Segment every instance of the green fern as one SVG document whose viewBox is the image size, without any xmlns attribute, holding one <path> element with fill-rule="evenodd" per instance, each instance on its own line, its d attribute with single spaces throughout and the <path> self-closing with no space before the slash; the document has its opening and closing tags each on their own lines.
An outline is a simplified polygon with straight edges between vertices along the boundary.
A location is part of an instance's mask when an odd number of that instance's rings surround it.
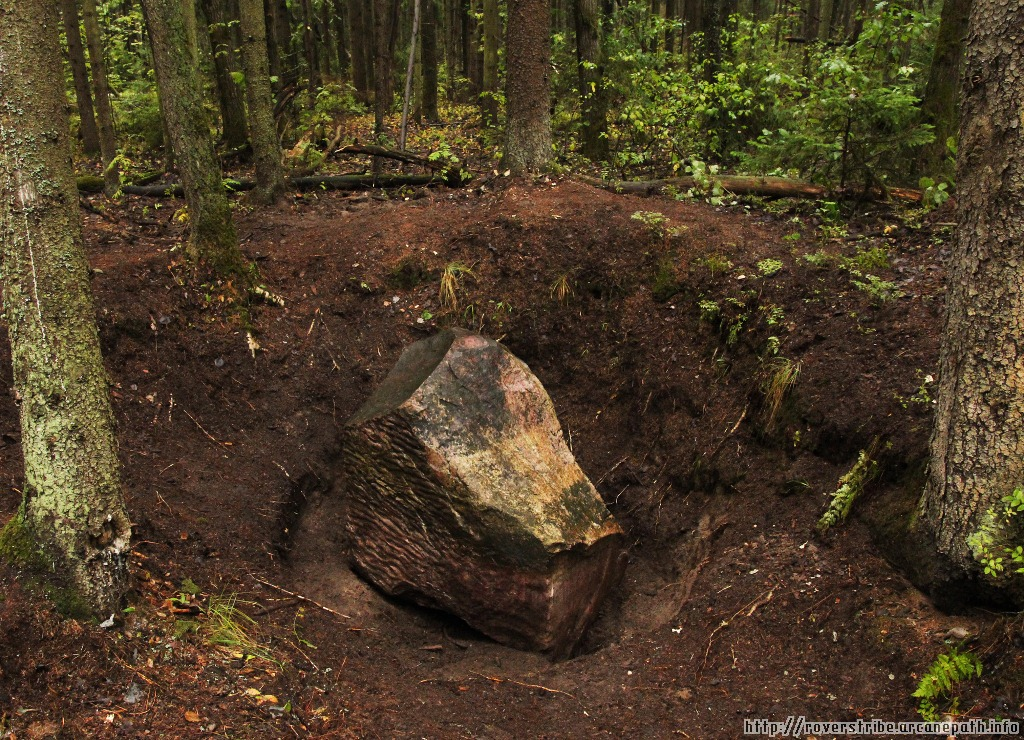
<svg viewBox="0 0 1024 740">
<path fill-rule="evenodd" d="M 927 670 L 912 695 L 918 699 L 918 712 L 925 721 L 937 721 L 940 714 L 940 706 L 945 705 L 947 712 L 957 713 L 958 699 L 954 694 L 957 685 L 962 681 L 981 676 L 983 668 L 980 661 L 971 651 L 961 652 L 953 647 L 948 654 L 940 654 Z"/>
</svg>

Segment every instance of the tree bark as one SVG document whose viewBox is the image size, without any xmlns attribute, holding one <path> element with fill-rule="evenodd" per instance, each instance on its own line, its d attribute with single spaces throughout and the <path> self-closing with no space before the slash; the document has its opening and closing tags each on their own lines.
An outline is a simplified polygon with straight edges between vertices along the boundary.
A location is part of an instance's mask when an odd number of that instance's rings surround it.
<svg viewBox="0 0 1024 740">
<path fill-rule="evenodd" d="M 424 12 L 422 33 L 423 39 L 421 51 L 422 66 L 421 89 L 421 105 L 424 118 L 429 122 L 435 122 L 439 121 L 438 102 L 438 60 L 437 45 L 438 35 L 437 31 L 438 21 L 437 0 L 424 0 Z"/>
<path fill-rule="evenodd" d="M 187 46 L 186 29 L 179 0 L 143 0 L 157 80 L 172 146 L 184 186 L 189 218 L 189 238 L 186 255 L 194 270 L 203 269 L 218 275 L 241 274 L 243 262 L 231 214 L 230 206 L 221 184 L 221 174 L 209 125 L 204 112 L 204 96 L 199 84 L 199 76 Z"/>
<path fill-rule="evenodd" d="M 94 110 L 81 34 L 77 0 L 61 0 L 61 9 L 68 48 L 68 56 L 73 78 L 80 121 L 83 150 L 86 155 L 93 156 L 100 153 L 99 134 Z"/>
<path fill-rule="evenodd" d="M 101 155 L 104 170 L 105 190 L 108 196 L 113 196 L 119 188 L 120 179 L 115 160 L 117 153 L 110 93 L 103 53 L 102 37 L 97 16 L 96 0 L 83 0 L 83 20 L 89 52 L 91 73 L 95 94 L 95 105 L 98 121 Z"/>
<path fill-rule="evenodd" d="M 387 0 L 373 0 L 374 58 L 374 136 L 376 144 L 383 144 L 385 122 L 385 118 L 391 107 L 391 89 L 390 85 L 391 65 L 388 52 L 390 31 L 388 20 L 390 4 Z M 373 159 L 373 172 L 378 175 L 381 171 L 382 163 L 378 157 Z"/>
<path fill-rule="evenodd" d="M 481 104 L 481 108 L 485 125 L 492 126 L 497 125 L 499 109 L 497 96 L 499 83 L 498 74 L 501 25 L 498 0 L 482 0 L 483 20 L 483 58 Z"/>
<path fill-rule="evenodd" d="M 313 31 L 314 17 L 311 0 L 300 0 L 300 8 L 302 13 L 301 20 L 303 27 L 303 46 L 307 67 L 307 88 L 311 97 L 310 106 L 321 85 L 320 66 Z"/>
<path fill-rule="evenodd" d="M 336 47 L 338 60 L 339 74 L 343 75 L 350 71 L 350 59 L 348 35 L 347 29 L 348 15 L 347 3 L 346 0 L 333 0 Z"/>
<path fill-rule="evenodd" d="M 225 146 L 232 150 L 245 145 L 247 139 L 247 128 L 246 111 L 244 101 L 245 95 L 233 76 L 240 68 L 233 37 L 229 29 L 229 24 L 233 19 L 226 0 L 203 0 L 202 4 L 208 25 L 208 32 L 213 54 L 215 76 L 218 93 L 218 101 L 222 123 L 222 139 Z M 262 17 L 262 4 L 258 9 Z"/>
<path fill-rule="evenodd" d="M 272 37 L 278 52 L 280 65 L 279 80 L 279 90 L 285 90 L 297 82 L 298 76 L 298 64 L 291 40 L 291 18 L 286 0 L 267 0 L 273 17 L 273 24 L 268 26 L 268 35 Z"/>
<path fill-rule="evenodd" d="M 414 13 L 410 39 L 410 48 L 405 83 L 399 141 L 399 150 L 405 151 L 409 111 L 413 88 L 413 83 L 416 55 L 416 46 L 419 34 L 419 30 L 421 10 L 421 0 L 413 0 L 414 6 Z"/>
<path fill-rule="evenodd" d="M 956 135 L 958 126 L 957 113 L 959 74 L 964 52 L 964 41 L 972 0 L 945 0 L 942 9 L 939 28 L 929 72 L 929 76 L 922 103 L 922 122 L 934 126 L 935 141 L 924 148 L 921 160 L 921 171 L 928 175 L 941 174 L 948 156 L 948 140 Z"/>
<path fill-rule="evenodd" d="M 181 0 L 182 16 L 185 27 L 185 32 L 186 44 L 193 57 L 193 63 L 197 65 L 199 56 L 198 21 L 196 10 L 196 0 Z"/>
<path fill-rule="evenodd" d="M 582 153 L 591 160 L 598 161 L 607 158 L 608 152 L 607 127 L 607 105 L 604 87 L 600 7 L 600 0 L 574 0 L 574 10 L 577 45 L 578 86 L 581 104 L 582 142 Z"/>
<path fill-rule="evenodd" d="M 509 0 L 508 9 L 506 94 L 507 122 L 503 162 L 516 175 L 541 171 L 551 163 L 552 145 L 550 115 L 550 32 L 547 0 Z"/>
<path fill-rule="evenodd" d="M 0 549 L 14 556 L 17 541 L 30 543 L 19 555 L 37 560 L 76 594 L 87 611 L 104 618 L 118 612 L 127 584 L 127 560 L 131 531 L 119 477 L 119 465 L 107 376 L 103 367 L 72 172 L 59 46 L 57 5 L 43 0 L 0 0 L 0 211 L 0 249 L 3 267 L 4 313 L 10 337 L 15 395 L 19 398 L 25 480 L 22 507 L 0 536 Z"/>
<path fill-rule="evenodd" d="M 351 60 L 353 84 L 356 90 L 356 97 L 362 104 L 368 104 L 370 97 L 372 58 L 367 56 L 367 49 L 366 36 L 372 33 L 372 13 L 369 19 L 366 12 L 367 0 L 351 0 L 350 13 L 351 37 L 353 41 L 351 49 Z"/>
<path fill-rule="evenodd" d="M 252 144 L 258 186 L 255 195 L 257 202 L 273 203 L 284 194 L 284 177 L 273 109 L 274 108 L 267 56 L 265 19 L 262 0 L 239 0 L 240 18 L 242 37 L 242 59 L 246 80 L 246 96 L 249 112 L 248 120 L 250 140 Z"/>
<path fill-rule="evenodd" d="M 1018 607 L 1024 606 L 1024 581 L 1011 564 L 999 578 L 984 574 L 981 562 L 990 554 L 1002 557 L 1006 547 L 1022 544 L 1021 525 L 1005 521 L 1002 499 L 1024 484 L 1024 375 L 1021 356 L 1024 331 L 1024 274 L 1021 270 L 1021 246 L 1024 242 L 1024 129 L 1019 118 L 1024 107 L 1024 45 L 1013 34 L 1024 26 L 1024 4 L 1018 0 L 975 0 L 970 16 L 962 91 L 961 136 L 957 166 L 958 227 L 955 246 L 947 265 L 947 315 L 940 358 L 940 379 L 927 482 L 920 504 L 920 524 L 933 538 L 938 554 L 949 566 L 949 580 L 969 579 L 1007 591 Z"/>
</svg>

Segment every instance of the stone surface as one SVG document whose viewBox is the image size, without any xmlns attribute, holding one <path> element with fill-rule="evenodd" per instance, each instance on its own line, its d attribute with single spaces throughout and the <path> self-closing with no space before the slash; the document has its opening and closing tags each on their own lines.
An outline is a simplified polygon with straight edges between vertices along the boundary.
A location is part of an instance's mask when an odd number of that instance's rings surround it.
<svg viewBox="0 0 1024 740">
<path fill-rule="evenodd" d="M 620 576 L 624 564 L 623 533 L 566 446 L 550 398 L 527 366 L 494 341 L 460 330 L 449 330 L 409 346 L 378 390 L 346 424 L 343 441 L 346 485 L 345 522 L 354 566 L 384 592 L 452 613 L 499 642 L 563 657 L 571 653 L 596 613 L 599 604 Z"/>
</svg>

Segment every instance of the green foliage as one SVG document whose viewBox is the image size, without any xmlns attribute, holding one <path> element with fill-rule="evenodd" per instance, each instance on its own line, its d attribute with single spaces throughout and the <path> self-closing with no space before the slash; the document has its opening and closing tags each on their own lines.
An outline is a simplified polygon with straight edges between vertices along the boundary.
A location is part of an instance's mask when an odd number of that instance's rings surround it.
<svg viewBox="0 0 1024 740">
<path fill-rule="evenodd" d="M 733 268 L 733 264 L 726 256 L 718 254 L 713 254 L 695 259 L 696 263 L 705 267 L 710 273 L 712 278 L 718 273 L 725 273 L 729 271 Z"/>
<path fill-rule="evenodd" d="M 659 260 L 651 286 L 652 296 L 656 302 L 666 302 L 681 291 L 675 261 L 672 255 L 666 254 Z"/>
<path fill-rule="evenodd" d="M 958 684 L 963 681 L 982 676 L 982 666 L 980 660 L 972 653 L 968 651 L 962 652 L 956 648 L 952 648 L 949 653 L 940 654 L 925 672 L 912 696 L 918 699 L 918 711 L 924 721 L 938 721 L 942 713 L 958 714 L 958 698 L 955 693 Z"/>
<path fill-rule="evenodd" d="M 1013 568 L 1013 573 L 1017 575 L 1024 574 L 1024 544 L 1024 528 L 1019 517 L 1024 511 L 1024 488 L 1018 486 L 1009 494 L 1001 499 L 1000 507 L 989 510 L 985 515 L 979 530 L 968 538 L 968 544 L 975 559 L 983 566 L 985 575 L 994 579 L 1005 578 L 1007 567 Z"/>
<path fill-rule="evenodd" d="M 776 274 L 782 270 L 784 265 L 780 260 L 771 258 L 760 260 L 757 264 L 757 269 L 763 277 L 770 277 Z"/>
<path fill-rule="evenodd" d="M 823 535 L 832 527 L 845 521 L 848 516 L 857 497 L 862 493 L 864 485 L 876 474 L 877 464 L 872 458 L 872 452 L 868 450 L 863 450 L 858 454 L 858 459 L 850 471 L 840 478 L 838 489 L 833 493 L 828 508 L 817 523 L 817 531 Z"/>
<path fill-rule="evenodd" d="M 868 294 L 876 303 L 883 303 L 901 296 L 901 292 L 897 290 L 893 282 L 884 280 L 872 274 L 867 274 L 855 269 L 850 269 L 851 282 L 854 286 Z"/>
<path fill-rule="evenodd" d="M 713 323 L 719 318 L 721 309 L 718 303 L 713 300 L 706 299 L 698 302 L 698 306 L 701 320 L 708 323 Z"/>
<path fill-rule="evenodd" d="M 890 265 L 888 252 L 884 247 L 874 246 L 867 249 L 858 250 L 852 257 L 843 257 L 839 261 L 840 266 L 850 270 L 888 269 Z"/>
<path fill-rule="evenodd" d="M 950 197 L 948 190 L 949 186 L 948 182 L 937 182 L 929 177 L 922 177 L 919 181 L 919 186 L 922 191 L 922 207 L 927 211 L 933 210 L 943 205 Z"/>
<path fill-rule="evenodd" d="M 667 216 L 659 212 L 653 211 L 637 211 L 631 214 L 631 219 L 638 221 L 644 224 L 654 233 L 660 236 L 665 233 L 665 227 L 669 220 Z"/>
<path fill-rule="evenodd" d="M 256 606 L 251 602 L 241 601 L 236 594 L 222 594 L 210 597 L 204 611 L 206 619 L 202 631 L 209 643 L 226 649 L 234 653 L 240 653 L 246 657 L 255 657 L 272 660 L 270 652 L 261 642 L 258 625 L 251 617 L 242 610 L 241 606 Z"/>
<path fill-rule="evenodd" d="M 854 43 L 810 47 L 806 75 L 790 66 L 778 69 L 764 80 L 775 94 L 777 125 L 764 128 L 751 151 L 743 156 L 744 165 L 756 171 L 775 171 L 782 167 L 795 169 L 806 178 L 829 185 L 869 187 L 891 179 L 900 180 L 915 149 L 932 141 L 931 127 L 919 123 L 917 92 L 923 65 L 906 64 L 902 56 L 906 48 L 920 49 L 931 25 L 923 14 L 900 4 L 881 1 L 865 14 L 863 29 Z"/>
</svg>

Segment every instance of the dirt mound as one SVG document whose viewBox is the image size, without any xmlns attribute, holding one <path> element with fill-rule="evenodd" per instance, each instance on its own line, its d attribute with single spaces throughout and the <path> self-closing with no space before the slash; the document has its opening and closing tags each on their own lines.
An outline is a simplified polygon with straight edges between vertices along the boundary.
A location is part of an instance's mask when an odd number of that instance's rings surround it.
<svg viewBox="0 0 1024 740">
<path fill-rule="evenodd" d="M 908 232 L 886 214 L 859 214 L 848 229 L 818 213 L 624 197 L 564 180 L 528 186 L 516 184 L 486 194 L 438 191 L 385 200 L 369 195 L 311 194 L 277 209 L 238 213 L 244 249 L 285 304 L 255 307 L 251 338 L 200 295 L 184 293 L 167 267 L 181 238 L 169 209 L 135 201 L 87 221 L 102 340 L 113 382 L 126 489 L 136 530 L 137 600 L 113 630 L 62 621 L 43 600 L 22 590 L 10 568 L 0 570 L 0 731 L 77 736 L 219 733 L 235 737 L 620 737 L 736 737 L 745 717 L 912 718 L 916 681 L 954 626 L 976 635 L 994 624 L 991 615 L 943 616 L 886 564 L 856 520 L 821 541 L 812 534 L 830 493 L 861 451 L 875 444 L 882 472 L 865 496 L 877 498 L 911 484 L 925 457 L 942 301 L 941 226 Z M 339 531 L 294 534 L 302 511 L 336 495 L 337 431 L 378 384 L 406 345 L 452 323 L 498 338 L 532 368 L 550 393 L 575 456 L 627 533 L 630 557 L 625 579 L 574 659 L 556 664 L 492 643 L 448 617 L 385 599 L 346 570 Z M 0 471 L 8 483 L 0 514 L 16 510 L 20 470 L 16 407 L 9 393 L 1 402 Z M 227 601 L 251 616 L 256 644 L 216 637 L 215 614 Z M 1019 713 L 1015 698 L 974 686 L 978 716 Z M 1019 655 L 1002 656 L 1003 668 L 1021 670 Z M 0 364 L 10 386 L 7 349 Z"/>
</svg>

